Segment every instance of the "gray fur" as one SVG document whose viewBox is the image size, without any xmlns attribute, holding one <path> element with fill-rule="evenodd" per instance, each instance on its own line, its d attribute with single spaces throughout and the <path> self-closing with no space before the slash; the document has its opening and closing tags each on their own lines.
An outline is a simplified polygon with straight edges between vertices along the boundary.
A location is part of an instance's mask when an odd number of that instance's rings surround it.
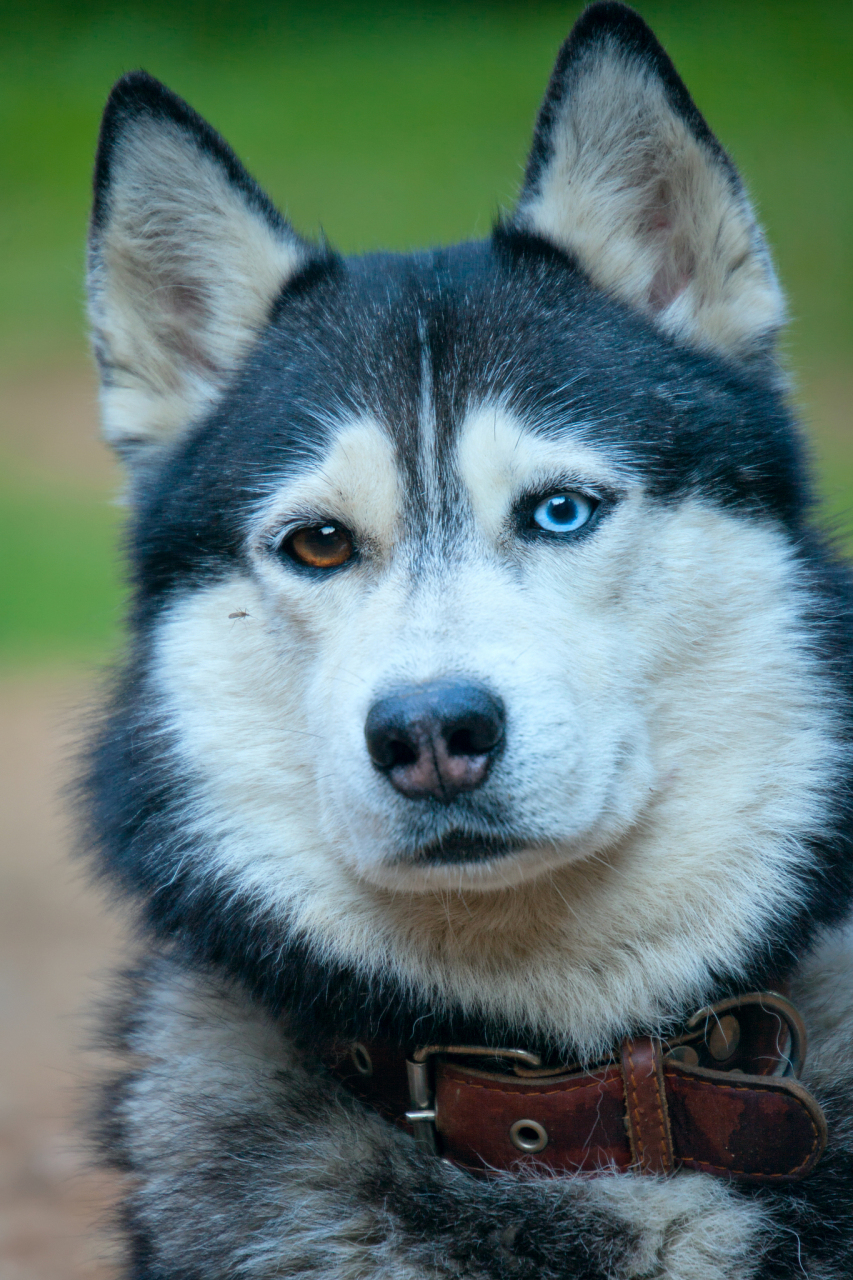
<svg viewBox="0 0 853 1280">
<path fill-rule="evenodd" d="M 523 1277 L 625 1280 L 745 1280 L 752 1276 L 770 1225 L 765 1211 L 714 1179 L 686 1174 L 674 1182 L 623 1175 L 599 1179 L 538 1179 L 504 1175 L 485 1182 L 419 1152 L 409 1137 L 362 1107 L 292 1048 L 284 1026 L 276 1025 L 237 988 L 186 972 L 181 965 L 160 956 L 135 981 L 133 1023 L 124 1048 L 147 1063 L 110 1091 L 108 1143 L 113 1159 L 136 1175 L 128 1203 L 135 1231 L 150 1243 L 152 1275 L 233 1276 L 264 1280 L 287 1275 L 323 1280 Z"/>
<path fill-rule="evenodd" d="M 162 86 L 137 72 L 116 86 L 104 119 L 90 247 L 90 293 L 108 437 L 134 468 L 134 641 L 126 675 L 91 757 L 92 834 L 105 870 L 140 906 L 150 951 L 111 1024 L 123 1068 L 103 1097 L 101 1149 L 128 1176 L 123 1225 L 132 1280 L 516 1280 L 844 1280 L 853 1268 L 853 950 L 841 922 L 850 911 L 853 813 L 850 583 L 810 528 L 802 458 L 769 352 L 783 309 L 774 274 L 739 181 L 650 32 L 624 6 L 603 4 L 585 14 L 556 64 L 517 214 L 486 243 L 420 255 L 342 260 L 297 238 L 214 131 Z M 629 1034 L 662 1034 L 707 1001 L 791 974 L 812 1038 L 805 1081 L 826 1106 L 832 1140 L 818 1171 L 801 1187 L 746 1189 L 704 1175 L 476 1178 L 430 1155 L 331 1080 L 305 1046 L 380 1033 L 401 1043 L 520 1043 L 590 1062 Z M 401 795 L 366 750 L 365 725 L 377 698 L 451 677 L 477 681 L 507 707 L 507 731 L 483 784 L 441 805 Z M 331 524 L 346 532 L 353 555 L 332 571 L 289 555 L 289 539 Z M 540 506 L 572 492 L 592 513 L 577 538 L 535 523 Z"/>
</svg>

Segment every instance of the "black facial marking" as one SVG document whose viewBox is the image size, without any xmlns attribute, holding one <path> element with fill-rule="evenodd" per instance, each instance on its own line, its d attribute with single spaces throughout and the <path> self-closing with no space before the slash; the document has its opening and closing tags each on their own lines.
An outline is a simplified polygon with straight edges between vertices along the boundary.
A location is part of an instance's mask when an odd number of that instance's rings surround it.
<svg viewBox="0 0 853 1280">
<path fill-rule="evenodd" d="M 493 241 L 407 258 L 382 255 L 310 268 L 300 287 L 282 294 L 273 320 L 217 407 L 149 476 L 131 532 L 131 550 L 140 597 L 150 601 L 181 584 L 220 575 L 242 561 L 249 513 L 274 484 L 321 457 L 337 419 L 368 414 L 388 431 L 404 473 L 408 471 L 406 521 L 414 539 L 443 526 L 453 532 L 461 501 L 452 459 L 456 434 L 471 404 L 500 400 L 537 431 L 556 437 L 571 431 L 633 469 L 654 496 L 671 500 L 698 493 L 715 503 L 777 520 L 796 536 L 808 509 L 809 495 L 798 433 L 785 402 L 769 381 L 665 339 L 645 320 L 592 287 L 565 256 L 535 238 L 498 228 Z M 437 487 L 427 508 L 422 470 L 421 421 L 426 351 Z"/>
<path fill-rule="evenodd" d="M 185 825 L 197 783 L 169 753 L 169 728 L 157 720 L 151 683 L 153 623 L 174 598 L 251 565 L 247 548 L 258 508 L 286 481 L 321 462 L 340 422 L 369 415 L 388 433 L 405 479 L 407 530 L 413 542 L 454 534 L 464 500 L 453 462 L 457 435 L 470 408 L 500 402 L 529 429 L 556 440 L 567 434 L 613 458 L 659 499 L 675 503 L 692 496 L 779 528 L 813 588 L 812 649 L 837 690 L 839 714 L 852 722 L 850 580 L 809 526 L 811 492 L 797 427 L 767 366 L 741 366 L 677 343 L 635 312 L 594 287 L 569 255 L 533 235 L 499 225 L 488 241 L 410 255 L 376 254 L 349 260 L 318 250 L 279 293 L 257 341 L 207 417 L 148 465 L 136 488 L 137 506 L 128 535 L 133 595 L 131 660 L 111 712 L 93 747 L 87 784 L 93 843 L 105 873 L 138 903 L 147 929 L 184 950 L 188 963 L 215 965 L 241 979 L 271 1009 L 294 1008 L 307 1039 L 339 1034 L 410 1038 L 496 1042 L 538 1032 L 451 1007 L 437 992 L 413 994 L 385 973 L 379 978 L 321 959 L 288 920 L 213 868 L 216 852 Z M 826 828 L 801 870 L 802 901 L 754 943 L 750 964 L 715 974 L 718 996 L 769 983 L 790 971 L 819 928 L 844 917 L 853 891 L 853 780 L 846 775 L 826 802 Z M 95 228 L 107 212 L 115 141 L 134 118 L 146 114 L 187 129 L 250 204 L 276 227 L 286 225 L 216 132 L 150 77 L 137 73 L 119 83 L 105 115 L 95 181 Z M 658 43 L 623 6 L 604 4 L 591 8 L 566 46 L 546 101 L 527 175 L 533 182 L 546 156 L 548 112 L 555 109 L 569 63 L 611 37 L 655 69 L 677 111 L 710 146 L 713 141 Z M 421 463 L 427 412 L 434 476 L 428 486 Z M 452 835 L 436 854 L 472 852 Z M 603 494 L 596 520 L 614 506 Z"/>
</svg>

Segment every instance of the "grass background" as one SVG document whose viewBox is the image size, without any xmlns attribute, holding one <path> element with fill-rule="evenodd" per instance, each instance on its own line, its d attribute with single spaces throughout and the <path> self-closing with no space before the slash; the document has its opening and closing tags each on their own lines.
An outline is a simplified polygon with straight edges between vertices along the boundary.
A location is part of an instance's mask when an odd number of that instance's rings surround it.
<svg viewBox="0 0 853 1280">
<path fill-rule="evenodd" d="M 90 173 L 100 111 L 112 81 L 125 70 L 142 65 L 180 92 L 218 127 L 300 230 L 325 233 L 340 249 L 400 248 L 486 234 L 498 208 L 512 204 L 536 112 L 557 48 L 581 5 L 457 3 L 361 6 L 342 1 L 305 7 L 263 0 L 69 4 L 54 0 L 12 5 L 0 0 L 0 660 L 7 665 L 99 657 L 114 643 L 122 605 L 115 555 L 121 513 L 109 500 L 116 484 L 81 436 L 76 460 L 68 455 L 62 378 L 76 395 L 87 378 L 82 276 Z M 742 169 L 766 229 L 792 306 L 786 350 L 814 436 L 829 509 L 844 533 L 853 523 L 853 441 L 849 433 L 853 332 L 853 3 L 828 0 L 807 8 L 787 0 L 651 0 L 638 6 L 669 50 L 705 115 Z M 46 378 L 58 389 L 37 422 L 32 406 Z M 95 433 L 93 413 L 78 430 Z"/>
</svg>

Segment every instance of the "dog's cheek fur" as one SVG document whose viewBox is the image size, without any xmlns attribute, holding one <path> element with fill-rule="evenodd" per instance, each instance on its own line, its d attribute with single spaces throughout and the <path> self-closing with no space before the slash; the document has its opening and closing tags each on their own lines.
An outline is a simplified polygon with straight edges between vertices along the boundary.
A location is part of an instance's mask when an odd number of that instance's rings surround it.
<svg viewBox="0 0 853 1280">
<path fill-rule="evenodd" d="M 113 1047 L 136 1058 L 136 1066 L 106 1090 L 101 1130 L 103 1156 L 133 1179 L 125 1209 L 137 1279 L 239 1276 L 256 1280 L 292 1274 L 324 1280 L 421 1280 L 425 1278 L 563 1280 L 747 1280 L 756 1264 L 770 1224 L 765 1209 L 701 1174 L 667 1182 L 624 1175 L 596 1179 L 529 1179 L 507 1176 L 481 1181 L 418 1152 L 409 1138 L 338 1091 L 315 1062 L 301 1060 L 289 1046 L 286 1033 L 235 989 L 194 974 L 158 956 L 132 977 L 130 998 L 117 1021 Z"/>
<path fill-rule="evenodd" d="M 678 507 L 639 506 L 620 535 L 615 521 L 600 539 L 610 570 L 592 553 L 585 567 L 548 567 L 538 610 L 535 582 L 528 582 L 525 599 L 539 629 L 550 614 L 543 646 L 591 688 L 582 720 L 592 726 L 627 720 L 641 690 L 658 786 L 642 798 L 644 820 L 597 859 L 556 869 L 548 877 L 485 894 L 388 894 L 355 879 L 347 851 L 324 836 L 325 789 L 339 787 L 334 744 L 357 682 L 340 682 L 337 661 L 327 667 L 326 642 L 301 631 L 288 641 L 288 622 L 246 576 L 189 593 L 162 618 L 150 677 L 166 723 L 174 728 L 175 770 L 199 780 L 197 808 L 185 799 L 179 838 L 200 882 L 220 883 L 226 917 L 251 902 L 279 937 L 302 935 L 318 953 L 382 981 L 384 969 L 429 998 L 512 1018 L 582 1052 L 598 1053 L 629 1025 L 653 1026 L 673 1004 L 688 1013 L 712 992 L 712 974 L 746 975 L 764 947 L 785 950 L 815 858 L 807 842 L 822 835 L 838 750 L 833 710 L 805 631 L 810 589 L 786 539 L 772 526 L 690 501 Z M 564 706 L 566 688 L 551 664 L 534 680 L 489 648 L 484 668 L 504 675 L 497 685 L 513 714 L 537 726 L 543 708 Z M 336 725 L 319 725 L 305 716 L 304 689 L 335 689 Z M 395 646 L 381 628 L 370 636 L 362 678 Z M 501 646 L 501 620 L 468 634 L 477 667 L 476 643 Z M 602 687 L 610 707 L 597 704 L 602 652 L 612 677 Z M 551 829 L 559 830 L 565 796 L 555 787 Z M 356 602 L 344 612 L 353 638 L 360 634 Z M 554 596 L 565 600 L 577 628 L 555 610 Z M 523 775 L 531 762 L 519 758 L 512 767 Z M 603 612 L 609 621 L 599 634 L 594 620 Z M 514 609 L 499 601 L 498 613 L 514 618 Z M 514 621 L 510 652 L 520 641 Z M 586 617 L 592 633 L 581 642 Z"/>
</svg>

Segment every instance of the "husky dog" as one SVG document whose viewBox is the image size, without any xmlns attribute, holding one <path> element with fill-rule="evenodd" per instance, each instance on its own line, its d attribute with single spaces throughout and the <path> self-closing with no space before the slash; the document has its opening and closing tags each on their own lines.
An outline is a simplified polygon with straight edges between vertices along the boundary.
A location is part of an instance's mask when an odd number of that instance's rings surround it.
<svg viewBox="0 0 853 1280">
<path fill-rule="evenodd" d="M 130 495 L 131 641 L 125 668 L 90 755 L 86 800 L 100 869 L 137 907 L 147 951 L 127 982 L 109 1034 L 128 1062 L 106 1093 L 100 1135 L 107 1158 L 130 1176 L 122 1217 L 134 1280 L 540 1278 L 587 1280 L 840 1280 L 853 1274 L 853 1029 L 851 989 L 853 646 L 848 578 L 814 528 L 807 466 L 773 347 L 785 308 L 765 243 L 737 174 L 654 37 L 634 11 L 606 2 L 588 7 L 560 52 L 539 116 L 518 206 L 485 241 L 411 254 L 343 258 L 293 231 L 214 130 L 162 85 L 140 71 L 119 81 L 105 111 L 96 167 L 88 279 L 106 435 L 128 466 Z M 629 1165 L 549 1169 L 546 1126 L 522 1111 L 518 1162 L 466 1164 L 440 1145 L 441 1105 L 417 1096 L 433 1054 L 492 1052 L 490 1093 L 513 1087 L 507 1054 L 542 1068 L 537 1078 L 603 1089 L 625 1045 L 682 1045 L 683 1080 L 711 1081 L 683 1036 L 699 1008 L 774 990 L 792 1003 L 810 1036 L 801 1082 L 772 1084 L 827 1121 L 826 1154 L 801 1182 L 767 1171 L 746 1182 L 707 1161 L 648 1165 L 634 1130 Z M 415 1109 L 397 1123 L 336 1065 L 341 1044 L 365 1078 L 380 1044 L 409 1060 Z"/>
</svg>

